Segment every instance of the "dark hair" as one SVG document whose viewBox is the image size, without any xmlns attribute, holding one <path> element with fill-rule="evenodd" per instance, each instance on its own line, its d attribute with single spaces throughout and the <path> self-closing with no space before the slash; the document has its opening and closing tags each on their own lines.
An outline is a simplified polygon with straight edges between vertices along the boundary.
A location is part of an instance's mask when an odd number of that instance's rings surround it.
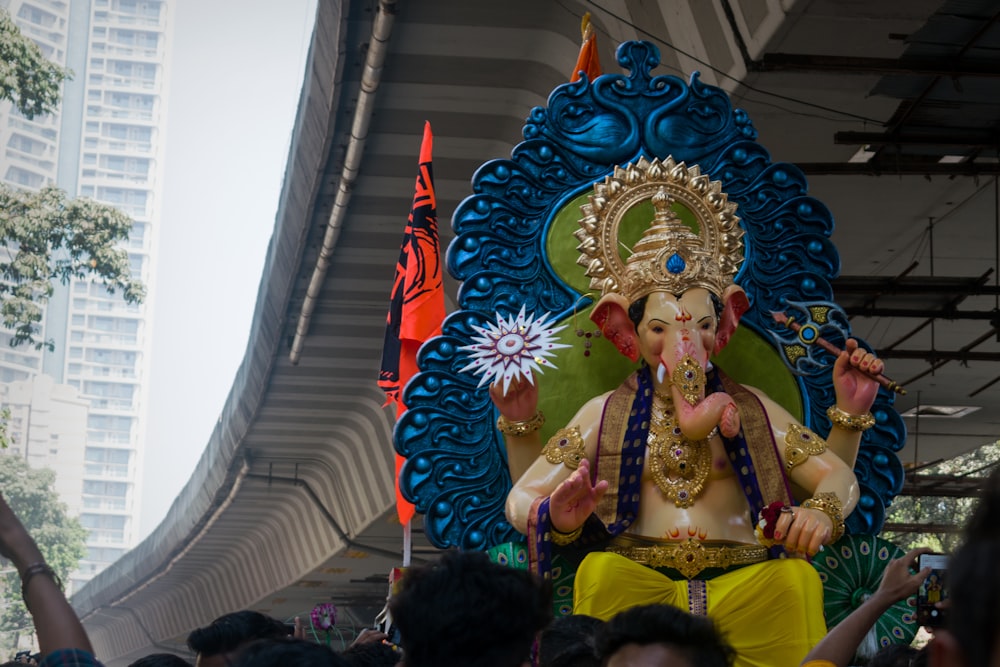
<svg viewBox="0 0 1000 667">
<path fill-rule="evenodd" d="M 984 484 L 983 494 L 965 529 L 966 542 L 958 549 L 950 560 L 949 569 L 950 599 L 948 628 L 963 652 L 967 665 L 989 665 L 996 646 L 995 639 L 1000 631 L 1000 568 L 996 567 L 1000 559 L 1000 468 L 995 468 Z"/>
<path fill-rule="evenodd" d="M 1000 540 L 970 541 L 959 549 L 952 558 L 949 567 L 951 605 L 949 609 L 948 628 L 961 648 L 968 665 L 989 665 L 995 648 L 995 640 L 1000 632 L 1000 583 Z"/>
<path fill-rule="evenodd" d="M 403 579 L 400 592 L 389 602 L 389 610 L 400 633 L 407 667 L 441 667 L 445 665 L 461 665 L 465 667 L 511 667 L 528 659 L 536 634 L 550 622 L 552 615 L 551 585 L 526 571 L 494 564 L 483 552 L 447 551 L 435 564 L 409 569 Z"/>
<path fill-rule="evenodd" d="M 168 653 L 158 653 L 146 656 L 131 663 L 128 667 L 192 667 L 190 662 L 174 654 Z"/>
<path fill-rule="evenodd" d="M 878 650 L 867 663 L 868 667 L 911 667 L 915 664 L 914 660 L 922 653 L 917 649 L 908 645 L 900 644 L 891 644 Z"/>
<path fill-rule="evenodd" d="M 983 484 L 981 497 L 964 530 L 966 542 L 985 540 L 986 541 L 1000 539 L 1000 468 L 994 468 L 993 472 L 987 477 Z"/>
<path fill-rule="evenodd" d="M 637 331 L 645 313 L 645 308 L 648 300 L 648 296 L 643 296 L 630 304 L 628 308 L 628 316 Z"/>
<path fill-rule="evenodd" d="M 187 644 L 194 653 L 210 656 L 230 652 L 247 643 L 255 640 L 288 637 L 291 633 L 289 626 L 267 615 L 251 610 L 244 610 L 220 616 L 206 627 L 194 630 L 188 635 Z"/>
<path fill-rule="evenodd" d="M 309 641 L 287 637 L 256 640 L 239 652 L 234 663 L 234 667 L 271 667 L 283 665 L 294 665 L 298 667 L 348 667 L 347 663 L 329 647 Z"/>
<path fill-rule="evenodd" d="M 606 623 L 598 633 L 597 642 L 598 655 L 605 661 L 627 644 L 649 645 L 660 644 L 666 645 L 678 651 L 693 665 L 700 667 L 729 667 L 735 655 L 734 651 L 720 636 L 713 622 L 706 617 L 694 616 L 669 605 L 646 605 L 632 608 L 620 613 Z"/>
<path fill-rule="evenodd" d="M 558 616 L 540 635 L 538 649 L 538 667 L 600 667 L 601 662 L 596 653 L 596 634 L 603 624 L 603 620 L 587 615 Z"/>
<path fill-rule="evenodd" d="M 349 667 L 394 667 L 402 657 L 400 649 L 391 644 L 380 641 L 352 645 L 340 654 Z"/>
</svg>

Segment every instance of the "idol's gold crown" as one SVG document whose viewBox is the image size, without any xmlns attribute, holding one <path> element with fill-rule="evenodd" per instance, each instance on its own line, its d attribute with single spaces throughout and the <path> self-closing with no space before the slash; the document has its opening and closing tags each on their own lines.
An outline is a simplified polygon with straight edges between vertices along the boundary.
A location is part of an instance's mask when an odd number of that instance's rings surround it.
<svg viewBox="0 0 1000 667">
<path fill-rule="evenodd" d="M 578 263 L 586 267 L 591 289 L 599 289 L 603 295 L 617 292 L 631 303 L 657 290 L 679 295 L 692 287 L 702 287 L 719 296 L 731 284 L 743 258 L 742 230 L 735 212 L 737 208 L 722 191 L 721 183 L 701 174 L 698 165 L 689 167 L 668 157 L 663 161 L 641 159 L 635 163 L 615 168 L 613 173 L 594 185 L 594 193 L 582 208 L 583 216 L 575 236 L 580 242 Z M 631 207 L 651 199 L 655 213 L 650 225 L 631 249 L 627 259 L 622 261 L 619 231 L 624 218 Z M 697 229 L 692 229 L 679 218 L 673 208 L 676 201 L 693 214 Z"/>
</svg>

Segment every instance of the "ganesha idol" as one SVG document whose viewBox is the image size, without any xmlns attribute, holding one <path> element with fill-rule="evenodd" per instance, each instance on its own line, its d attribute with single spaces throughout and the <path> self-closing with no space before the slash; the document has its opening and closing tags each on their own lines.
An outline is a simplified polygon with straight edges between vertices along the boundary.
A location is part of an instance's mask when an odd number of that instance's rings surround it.
<svg viewBox="0 0 1000 667">
<path fill-rule="evenodd" d="M 858 482 L 852 470 L 862 432 L 875 423 L 870 413 L 883 363 L 850 339 L 832 369 L 836 403 L 827 410 L 833 426 L 826 439 L 806 428 L 782 406 L 754 387 L 733 381 L 709 360 L 728 343 L 749 304 L 744 290 L 733 282 L 745 252 L 735 204 L 696 167 L 644 159 L 616 171 L 594 187 L 576 235 L 591 289 L 601 294 L 590 316 L 621 354 L 642 365 L 615 389 L 591 399 L 544 446 L 539 436 L 538 389 L 525 381 L 491 387 L 515 482 L 506 502 L 507 519 L 527 537 L 531 558 L 542 572 L 551 561 L 553 547 L 587 553 L 577 569 L 573 590 L 573 612 L 607 619 L 631 605 L 665 603 L 712 618 L 737 651 L 739 665 L 795 665 L 826 632 L 820 579 L 807 559 L 844 534 L 844 520 L 858 502 Z M 623 221 L 634 206 L 651 204 L 653 213 L 635 242 L 627 245 Z"/>
</svg>

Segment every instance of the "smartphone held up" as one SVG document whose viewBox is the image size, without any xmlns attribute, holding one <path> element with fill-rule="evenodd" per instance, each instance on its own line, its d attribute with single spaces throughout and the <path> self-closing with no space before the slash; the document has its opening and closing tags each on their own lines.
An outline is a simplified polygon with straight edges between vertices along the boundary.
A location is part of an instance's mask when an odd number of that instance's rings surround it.
<svg viewBox="0 0 1000 667">
<path fill-rule="evenodd" d="M 923 626 L 934 627 L 945 626 L 947 617 L 946 606 L 942 604 L 948 597 L 947 580 L 948 556 L 944 554 L 933 553 L 920 555 L 918 561 L 918 571 L 930 567 L 930 572 L 921 585 L 917 597 L 917 623 Z"/>
</svg>

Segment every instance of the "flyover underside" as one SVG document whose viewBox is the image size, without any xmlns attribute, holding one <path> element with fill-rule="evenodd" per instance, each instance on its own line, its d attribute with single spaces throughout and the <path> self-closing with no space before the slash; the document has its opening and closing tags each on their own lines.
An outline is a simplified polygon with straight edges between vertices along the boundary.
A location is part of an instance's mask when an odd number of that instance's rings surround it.
<svg viewBox="0 0 1000 667">
<path fill-rule="evenodd" d="M 385 599 L 387 571 L 401 562 L 401 529 L 393 514 L 392 414 L 376 386 L 389 290 L 412 192 L 423 120 L 431 120 L 434 132 L 434 171 L 443 246 L 453 237 L 447 221 L 470 189 L 471 173 L 486 159 L 508 157 L 532 106 L 543 105 L 552 88 L 566 81 L 578 54 L 580 15 L 593 10 L 605 72 L 617 71 L 611 49 L 625 39 L 652 39 L 663 48 L 663 73 L 686 75 L 700 68 L 704 81 L 736 91 L 750 60 L 759 59 L 772 40 L 781 40 L 785 50 L 812 47 L 808 25 L 830 23 L 826 14 L 841 12 L 838 3 L 731 0 L 652 3 L 624 0 L 612 11 L 577 1 L 485 3 L 462 0 L 382 0 L 394 17 L 384 65 L 377 73 L 374 108 L 364 137 L 354 133 L 364 62 L 370 48 L 375 3 L 369 0 L 321 1 L 280 203 L 245 358 L 221 418 L 192 477 L 162 523 L 149 538 L 72 598 L 102 659 L 113 667 L 158 650 L 178 650 L 190 630 L 236 608 L 255 608 L 282 618 L 307 614 L 315 603 L 333 598 L 340 611 L 339 631 L 349 637 L 367 624 Z M 836 161 L 828 146 L 797 140 L 797 127 L 808 122 L 815 140 L 816 112 L 766 114 L 786 102 L 768 98 L 751 113 L 779 159 Z M 320 290 L 307 294 L 352 149 L 363 151 L 357 178 L 346 190 L 347 207 Z M 848 96 L 822 80 L 800 81 L 809 93 L 793 86 L 790 93 L 838 104 Z M 852 22 L 858 40 L 836 44 L 876 44 L 886 16 Z M 288 360 L 304 303 L 312 309 L 297 365 Z M 916 28 L 938 3 L 917 2 L 894 24 L 909 21 Z M 782 72 L 766 75 L 773 91 L 799 80 Z M 417 525 L 414 561 L 433 556 Z M 873 227 L 860 215 L 843 217 L 865 234 Z M 756 92 L 740 89 L 740 106 L 753 107 Z M 877 115 L 866 96 L 857 115 Z M 446 277 L 448 297 L 454 299 L 459 286 Z M 757 71 L 751 83 L 761 85 L 765 74 Z"/>
</svg>

